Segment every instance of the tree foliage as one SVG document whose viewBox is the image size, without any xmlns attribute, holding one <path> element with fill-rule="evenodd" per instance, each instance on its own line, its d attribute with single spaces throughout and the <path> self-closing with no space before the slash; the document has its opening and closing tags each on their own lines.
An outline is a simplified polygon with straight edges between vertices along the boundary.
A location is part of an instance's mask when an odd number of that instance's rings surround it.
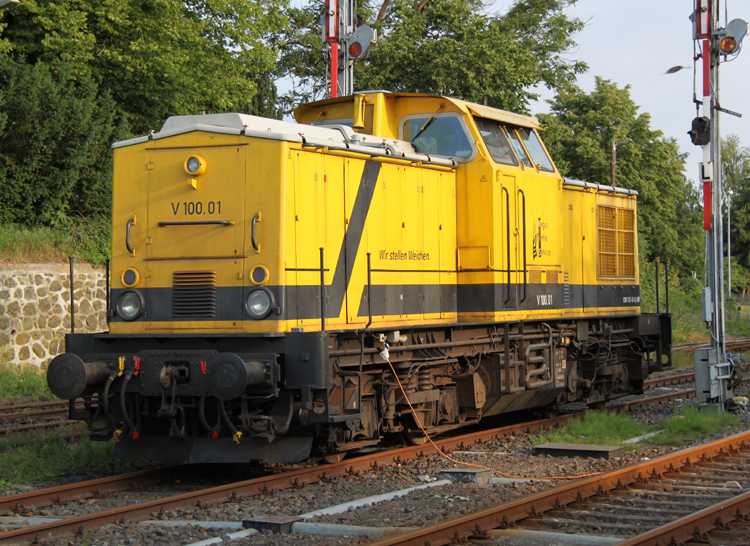
<svg viewBox="0 0 750 546">
<path fill-rule="evenodd" d="M 730 135 L 722 140 L 722 173 L 725 190 L 735 192 L 731 199 L 731 251 L 734 258 L 732 262 L 733 266 L 732 287 L 735 291 L 746 290 L 748 286 L 744 279 L 750 275 L 736 269 L 734 265 L 739 265 L 747 271 L 750 267 L 750 183 L 750 148 L 742 146 L 739 137 L 735 135 Z M 725 211 L 724 226 L 728 227 L 728 219 L 726 215 L 729 211 L 728 207 Z"/>
<path fill-rule="evenodd" d="M 269 34 L 278 32 L 285 26 L 281 11 L 284 0 L 78 0 L 25 0 L 11 10 L 4 10 L 2 36 L 6 48 L 17 58 L 25 58 L 30 65 L 40 61 L 53 65 L 65 62 L 75 78 L 91 78 L 101 89 L 108 90 L 119 109 L 126 114 L 135 133 L 140 134 L 159 127 L 168 115 L 195 113 L 205 110 L 215 111 L 250 110 L 259 91 L 258 76 L 270 74 L 277 54 L 268 44 Z"/>
<path fill-rule="evenodd" d="M 108 214 L 110 199 L 111 157 L 109 142 L 126 134 L 126 127 L 118 118 L 116 105 L 107 90 L 102 93 L 89 75 L 75 77 L 72 66 L 59 64 L 54 68 L 41 61 L 33 65 L 0 58 L 0 86 L 3 90 L 2 110 L 7 119 L 0 138 L 0 223 L 51 224 L 58 220 L 61 214 L 77 213 L 86 216 Z"/>
<path fill-rule="evenodd" d="M 488 14 L 481 0 L 372 0 L 361 5 L 357 15 L 360 23 L 368 22 L 378 29 L 379 37 L 367 60 L 355 62 L 355 88 L 441 94 L 481 103 L 486 98 L 490 105 L 521 112 L 527 111 L 529 101 L 537 97 L 532 88 L 541 83 L 554 88 L 566 86 L 587 68 L 584 63 L 567 61 L 562 55 L 575 45 L 573 37 L 584 26 L 580 20 L 567 18 L 565 7 L 575 2 L 566 0 L 517 0 L 504 15 Z M 285 98 L 285 109 L 289 110 L 303 100 L 322 98 L 326 88 L 326 62 L 323 57 L 320 23 L 323 2 L 312 2 L 303 8 L 291 8 L 288 12 L 291 21 L 288 34 L 280 38 L 284 46 L 278 74 L 294 76 L 295 87 Z"/>
<path fill-rule="evenodd" d="M 638 107 L 630 97 L 629 86 L 621 88 L 609 81 L 597 77 L 594 91 L 588 94 L 577 88 L 563 92 L 550 102 L 551 113 L 538 116 L 545 129 L 544 140 L 563 176 L 609 184 L 611 180 L 611 148 L 613 140 L 618 142 L 630 138 L 634 141 L 617 149 L 616 184 L 639 191 L 639 231 L 641 235 L 641 252 L 650 259 L 661 258 L 688 272 L 702 270 L 702 233 L 698 219 L 697 196 L 683 174 L 685 159 L 674 139 L 664 137 L 661 131 L 651 129 L 649 113 L 638 113 Z"/>
</svg>

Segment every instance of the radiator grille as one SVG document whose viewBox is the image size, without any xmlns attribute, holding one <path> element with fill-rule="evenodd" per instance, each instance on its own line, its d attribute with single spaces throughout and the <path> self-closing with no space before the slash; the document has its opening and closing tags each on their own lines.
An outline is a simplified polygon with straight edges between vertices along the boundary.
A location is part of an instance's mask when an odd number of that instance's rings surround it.
<svg viewBox="0 0 750 546">
<path fill-rule="evenodd" d="M 618 278 L 635 278 L 635 215 L 633 210 L 623 209 L 615 207 L 599 206 L 597 210 L 598 236 L 598 257 L 597 264 L 599 277 Z"/>
<path fill-rule="evenodd" d="M 214 318 L 216 314 L 216 271 L 178 271 L 173 273 L 172 300 L 172 318 Z"/>
</svg>

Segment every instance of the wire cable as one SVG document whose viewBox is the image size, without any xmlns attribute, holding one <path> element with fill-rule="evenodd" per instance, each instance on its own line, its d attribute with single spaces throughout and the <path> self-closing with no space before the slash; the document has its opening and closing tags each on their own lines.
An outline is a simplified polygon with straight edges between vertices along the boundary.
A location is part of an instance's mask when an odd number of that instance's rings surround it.
<svg viewBox="0 0 750 546">
<path fill-rule="evenodd" d="M 385 358 L 391 369 L 404 397 L 412 411 L 416 422 L 427 439 L 438 452 L 442 456 L 455 463 L 467 466 L 489 470 L 497 474 L 507 477 L 517 479 L 540 480 L 571 479 L 575 479 L 593 476 L 602 474 L 602 472 L 573 476 L 545 477 L 526 477 L 507 474 L 497 470 L 481 465 L 463 462 L 453 458 L 442 451 L 432 439 L 425 430 L 404 389 L 389 358 Z"/>
</svg>

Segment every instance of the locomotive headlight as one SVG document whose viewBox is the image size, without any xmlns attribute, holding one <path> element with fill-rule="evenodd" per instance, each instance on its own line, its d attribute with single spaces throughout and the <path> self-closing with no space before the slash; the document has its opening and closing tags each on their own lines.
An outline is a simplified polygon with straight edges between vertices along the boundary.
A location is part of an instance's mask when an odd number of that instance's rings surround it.
<svg viewBox="0 0 750 546">
<path fill-rule="evenodd" d="M 249 293 L 246 302 L 246 310 L 253 319 L 259 320 L 265 318 L 272 310 L 274 303 L 273 294 L 267 289 L 263 288 L 259 288 Z"/>
<path fill-rule="evenodd" d="M 185 171 L 190 175 L 197 176 L 205 172 L 206 168 L 206 162 L 204 158 L 197 155 L 193 155 L 188 157 L 185 161 L 184 166 Z"/>
<path fill-rule="evenodd" d="M 125 290 L 118 298 L 116 304 L 116 312 L 123 320 L 132 321 L 138 318 L 142 314 L 144 307 L 144 299 L 140 292 L 136 290 Z"/>
</svg>

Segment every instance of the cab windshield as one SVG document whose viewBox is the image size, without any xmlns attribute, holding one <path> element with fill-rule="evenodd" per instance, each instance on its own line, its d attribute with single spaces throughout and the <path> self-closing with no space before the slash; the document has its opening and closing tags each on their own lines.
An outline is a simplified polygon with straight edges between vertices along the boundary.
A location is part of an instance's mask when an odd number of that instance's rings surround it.
<svg viewBox="0 0 750 546">
<path fill-rule="evenodd" d="M 440 114 L 434 115 L 426 114 L 422 115 L 410 116 L 402 121 L 402 138 L 411 143 L 416 152 L 452 157 L 458 160 L 467 160 L 473 156 L 474 150 L 465 130 L 464 125 L 459 116 L 450 114 Z"/>
</svg>

